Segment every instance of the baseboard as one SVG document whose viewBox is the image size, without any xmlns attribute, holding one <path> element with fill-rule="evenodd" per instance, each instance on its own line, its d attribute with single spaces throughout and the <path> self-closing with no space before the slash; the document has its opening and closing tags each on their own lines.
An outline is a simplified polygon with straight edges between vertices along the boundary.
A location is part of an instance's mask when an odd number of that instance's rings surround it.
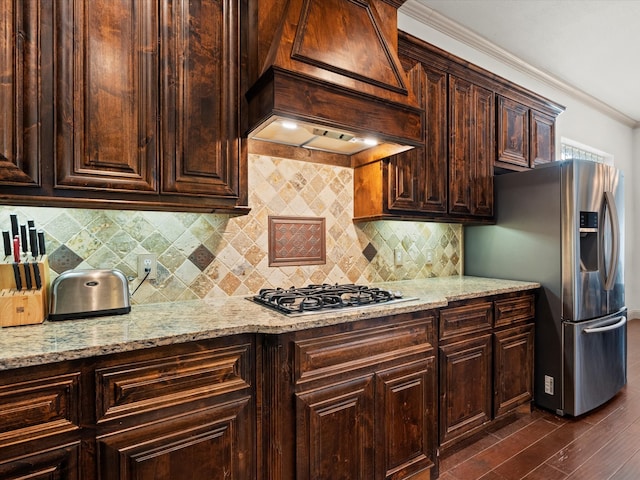
<svg viewBox="0 0 640 480">
<path fill-rule="evenodd" d="M 640 319 L 640 310 L 629 310 L 628 313 L 628 318 L 629 320 Z"/>
</svg>

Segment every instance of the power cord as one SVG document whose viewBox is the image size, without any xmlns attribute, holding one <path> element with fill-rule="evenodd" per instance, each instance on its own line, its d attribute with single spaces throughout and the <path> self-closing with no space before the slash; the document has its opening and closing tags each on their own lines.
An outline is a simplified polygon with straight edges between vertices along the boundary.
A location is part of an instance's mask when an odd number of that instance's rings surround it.
<svg viewBox="0 0 640 480">
<path fill-rule="evenodd" d="M 131 294 L 132 297 L 137 291 L 140 287 L 147 279 L 151 272 L 151 268 L 145 268 L 145 272 L 146 274 L 138 285 Z"/>
</svg>

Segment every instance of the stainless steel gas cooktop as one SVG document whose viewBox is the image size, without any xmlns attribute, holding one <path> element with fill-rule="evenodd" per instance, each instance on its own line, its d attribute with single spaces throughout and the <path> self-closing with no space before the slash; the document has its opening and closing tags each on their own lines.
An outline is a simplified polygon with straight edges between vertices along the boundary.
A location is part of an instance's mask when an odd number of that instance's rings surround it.
<svg viewBox="0 0 640 480">
<path fill-rule="evenodd" d="M 296 315 L 314 313 L 331 310 L 361 308 L 381 304 L 396 303 L 396 302 L 413 300 L 416 298 L 404 298 L 401 293 L 387 291 L 374 287 L 352 284 L 314 284 L 303 287 L 293 287 L 286 289 L 281 288 L 267 289 L 261 289 L 257 296 L 249 298 L 255 302 L 289 315 Z"/>
</svg>

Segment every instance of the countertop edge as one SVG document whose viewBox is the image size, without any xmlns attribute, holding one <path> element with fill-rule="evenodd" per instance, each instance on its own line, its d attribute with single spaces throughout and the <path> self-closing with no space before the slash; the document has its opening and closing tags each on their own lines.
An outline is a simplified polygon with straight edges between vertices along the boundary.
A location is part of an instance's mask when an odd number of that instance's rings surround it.
<svg viewBox="0 0 640 480">
<path fill-rule="evenodd" d="M 72 320 L 4 329 L 0 334 L 0 371 L 126 352 L 240 334 L 280 334 L 391 315 L 442 308 L 452 302 L 536 289 L 540 287 L 539 283 L 470 277 L 442 277 L 433 279 L 379 283 L 375 285 L 403 292 L 406 297 L 413 297 L 406 302 L 354 311 L 341 311 L 330 314 L 322 313 L 293 318 L 264 308 L 241 297 L 211 300 L 135 306 L 128 315 Z M 231 319 L 226 323 L 212 325 L 211 309 L 225 313 Z M 176 324 L 171 315 L 193 315 L 197 319 Z M 101 330 L 106 330 L 103 334 L 109 341 L 99 341 Z"/>
</svg>

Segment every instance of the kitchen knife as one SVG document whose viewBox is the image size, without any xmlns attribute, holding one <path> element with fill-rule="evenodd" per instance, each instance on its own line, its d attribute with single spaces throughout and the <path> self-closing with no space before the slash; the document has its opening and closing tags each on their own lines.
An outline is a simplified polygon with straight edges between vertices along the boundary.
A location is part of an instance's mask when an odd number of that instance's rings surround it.
<svg viewBox="0 0 640 480">
<path fill-rule="evenodd" d="M 40 255 L 45 256 L 46 252 L 44 230 L 39 230 L 38 233 L 38 242 Z"/>
<path fill-rule="evenodd" d="M 35 221 L 33 220 L 28 220 L 27 223 L 29 229 L 34 228 L 35 228 Z"/>
<path fill-rule="evenodd" d="M 39 266 L 37 262 L 33 262 L 32 264 L 34 273 L 34 280 L 36 289 L 40 290 L 42 286 L 41 278 L 40 275 Z"/>
<path fill-rule="evenodd" d="M 31 252 L 33 258 L 35 261 L 39 254 L 39 250 L 37 234 L 35 227 L 30 227 L 29 230 L 29 236 L 31 248 Z"/>
<path fill-rule="evenodd" d="M 32 289 L 31 272 L 29 263 L 25 262 L 24 264 L 23 262 L 25 277 L 25 283 L 27 291 Z"/>
<path fill-rule="evenodd" d="M 14 262 L 13 265 L 14 276 L 16 288 L 17 290 L 21 290 L 22 288 L 21 276 L 18 263 Z"/>
<path fill-rule="evenodd" d="M 11 234 L 12 238 L 14 238 L 19 234 L 17 214 L 10 214 L 11 230 Z"/>
<path fill-rule="evenodd" d="M 20 240 L 18 235 L 15 235 L 13 239 L 13 250 L 14 262 L 19 263 L 20 261 Z"/>
<path fill-rule="evenodd" d="M 27 229 L 26 225 L 20 225 L 20 232 L 22 251 L 25 255 L 26 256 L 28 252 L 28 246 Z"/>
<path fill-rule="evenodd" d="M 5 257 L 9 257 L 11 254 L 11 241 L 10 232 L 8 231 L 3 231 L 2 234 L 3 234 L 4 252 Z"/>
<path fill-rule="evenodd" d="M 14 261 L 13 265 L 14 277 L 17 291 L 22 289 L 21 273 L 19 268 L 20 256 L 20 241 L 18 235 L 15 235 L 13 241 L 13 249 Z"/>
</svg>

